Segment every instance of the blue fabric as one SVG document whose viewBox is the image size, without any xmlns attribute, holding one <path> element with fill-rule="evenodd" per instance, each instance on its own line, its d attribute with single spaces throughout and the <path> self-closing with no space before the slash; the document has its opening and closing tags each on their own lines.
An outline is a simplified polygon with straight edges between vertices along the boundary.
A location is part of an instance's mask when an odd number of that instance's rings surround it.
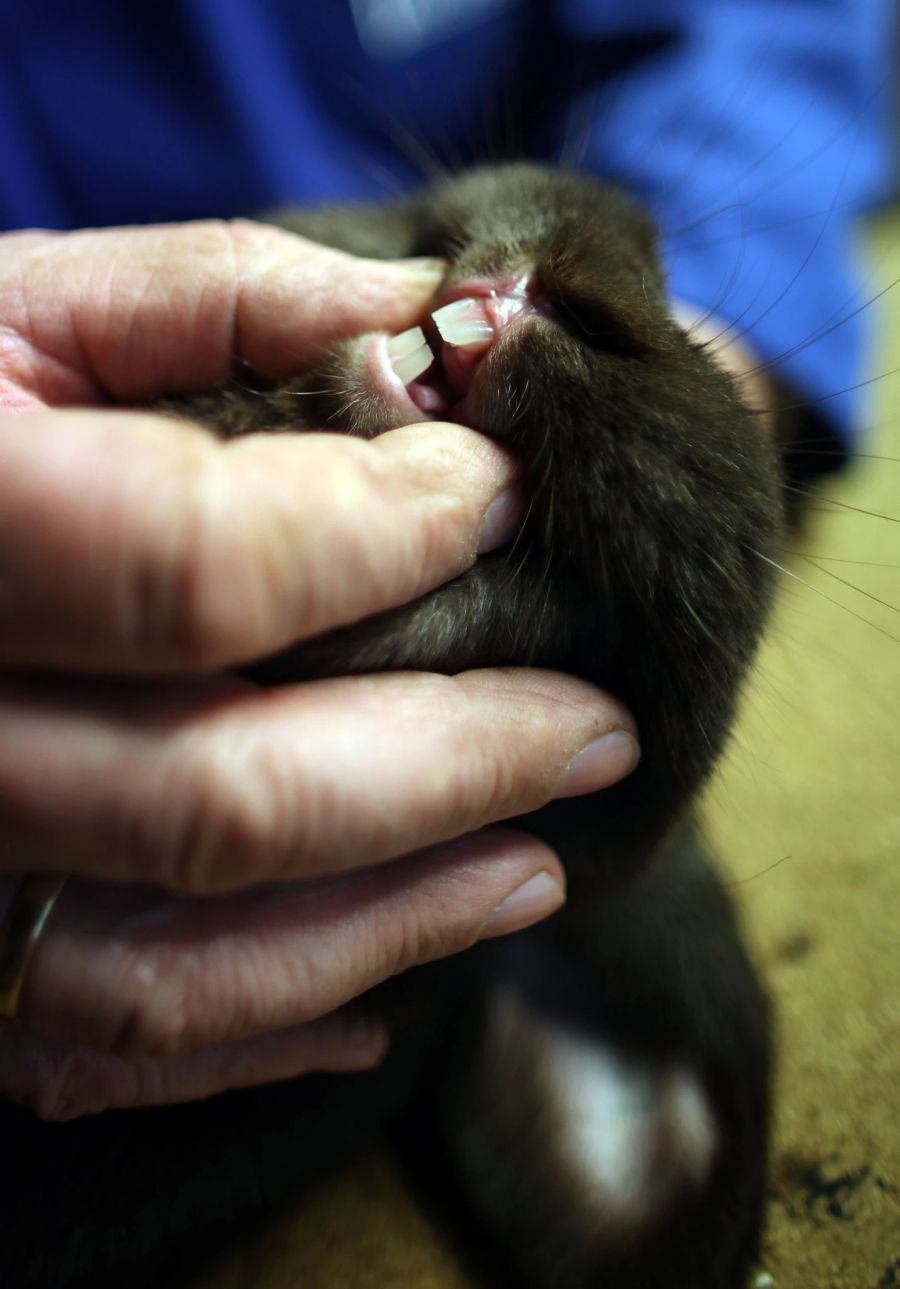
<svg viewBox="0 0 900 1289">
<path fill-rule="evenodd" d="M 617 179 L 647 199 L 662 224 L 673 293 L 745 331 L 764 359 L 782 359 L 778 370 L 827 414 L 845 439 L 856 416 L 856 398 L 836 392 L 859 382 L 864 313 L 848 318 L 870 291 L 852 272 L 852 217 L 883 190 L 889 174 L 886 116 L 891 0 L 556 0 L 128 0 L 0 0 L 0 227 L 66 227 L 252 213 L 279 202 L 386 195 L 422 181 L 436 162 L 453 166 L 504 150 L 563 160 Z"/>
</svg>

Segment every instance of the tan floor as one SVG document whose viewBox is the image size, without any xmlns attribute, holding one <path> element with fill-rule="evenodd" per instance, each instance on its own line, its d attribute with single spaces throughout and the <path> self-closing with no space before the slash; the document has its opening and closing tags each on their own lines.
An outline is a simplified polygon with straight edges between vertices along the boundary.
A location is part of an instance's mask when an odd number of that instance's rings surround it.
<svg viewBox="0 0 900 1289">
<path fill-rule="evenodd" d="M 900 617 L 867 596 L 900 606 L 900 375 L 895 373 L 873 384 L 871 455 L 838 482 L 825 485 L 815 514 L 788 568 L 839 604 L 786 577 L 779 607 L 730 757 L 708 796 L 709 831 L 735 880 L 749 934 L 778 1005 L 780 1054 L 769 1221 L 764 1262 L 778 1289 L 889 1289 L 900 1284 L 900 756 Z M 873 374 L 885 373 L 900 364 L 900 287 L 885 299 L 886 333 L 873 362 Z M 876 275 L 886 284 L 900 277 L 900 226 L 885 222 L 875 236 Z M 898 519 L 894 522 L 828 504 L 823 497 Z M 790 857 L 766 875 L 752 875 L 784 856 Z"/>
<path fill-rule="evenodd" d="M 790 570 L 820 591 L 786 576 L 778 610 L 730 755 L 708 794 L 707 824 L 744 912 L 748 933 L 778 1004 L 780 1060 L 769 1223 L 762 1265 L 780 1289 L 900 1289 L 900 658 L 900 617 L 867 596 L 900 605 L 900 375 L 893 374 L 872 385 L 872 434 L 857 468 L 824 488 L 803 538 L 785 558 Z M 204 1289 L 464 1289 L 469 1283 L 447 1242 L 405 1192 L 388 1158 L 374 1156 L 311 1197 L 299 1212 L 271 1231 L 264 1243 L 223 1267 Z M 874 375 L 900 365 L 900 286 L 883 301 L 884 340 L 873 359 Z M 876 278 L 884 285 L 900 277 L 900 220 L 878 227 L 873 242 Z M 845 506 L 897 517 L 894 523 Z"/>
</svg>

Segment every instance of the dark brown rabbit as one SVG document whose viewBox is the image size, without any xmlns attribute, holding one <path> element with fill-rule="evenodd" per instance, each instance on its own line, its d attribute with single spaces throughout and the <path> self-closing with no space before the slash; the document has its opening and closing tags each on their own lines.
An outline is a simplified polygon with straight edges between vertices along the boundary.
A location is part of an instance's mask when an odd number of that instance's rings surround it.
<svg viewBox="0 0 900 1289">
<path fill-rule="evenodd" d="M 392 1026 L 391 1056 L 367 1075 L 319 1076 L 175 1109 L 109 1113 L 91 1121 L 46 1126 L 5 1105 L 0 1130 L 22 1184 L 6 1244 L 17 1286 L 172 1283 L 228 1236 L 261 1219 L 398 1113 L 426 1126 L 466 1213 L 467 1229 L 494 1241 L 505 1283 L 569 1289 L 718 1289 L 741 1285 L 757 1244 L 766 1148 L 769 1051 L 767 1007 L 740 944 L 731 911 L 691 823 L 691 805 L 727 740 L 739 690 L 764 625 L 772 592 L 771 557 L 782 532 L 782 487 L 776 450 L 713 357 L 670 318 L 653 228 L 633 201 L 589 179 L 527 165 L 474 170 L 393 208 L 312 212 L 286 221 L 309 236 L 363 254 L 445 256 L 449 270 L 417 337 L 365 336 L 338 344 L 314 370 L 274 389 L 239 371 L 225 388 L 168 403 L 223 435 L 318 428 L 367 436 L 434 415 L 467 423 L 512 447 L 531 504 L 513 547 L 482 558 L 469 573 L 414 604 L 266 660 L 249 673 L 265 684 L 319 675 L 400 668 L 441 670 L 525 663 L 575 672 L 627 702 L 642 729 L 643 760 L 631 778 L 598 796 L 556 802 L 521 822 L 556 847 L 569 876 L 569 907 L 547 925 L 391 983 L 367 999 Z"/>
</svg>

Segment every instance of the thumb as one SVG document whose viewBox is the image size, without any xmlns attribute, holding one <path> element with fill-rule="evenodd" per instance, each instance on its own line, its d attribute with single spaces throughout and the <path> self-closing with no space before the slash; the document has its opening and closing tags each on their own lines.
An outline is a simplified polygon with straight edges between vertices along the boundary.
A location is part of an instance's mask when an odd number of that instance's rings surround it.
<svg viewBox="0 0 900 1289">
<path fill-rule="evenodd" d="M 208 221 L 142 228 L 94 230 L 65 234 L 13 234 L 0 239 L 0 329 L 10 340 L 12 360 L 3 367 L 7 382 L 44 402 L 94 402 L 102 396 L 127 404 L 177 390 L 210 388 L 224 378 L 239 358 L 265 376 L 276 378 L 296 373 L 318 360 L 324 347 L 339 338 L 372 330 L 403 331 L 420 320 L 444 273 L 441 261 L 379 262 L 340 253 L 277 228 L 247 221 Z M 47 397 L 47 388 L 58 392 L 63 375 L 67 397 Z"/>
<path fill-rule="evenodd" d="M 262 374 L 274 378 L 290 375 L 315 362 L 325 344 L 373 329 L 398 333 L 418 323 L 441 282 L 447 265 L 436 258 L 383 261 L 361 258 L 325 247 L 280 229 L 240 221 L 232 225 L 242 286 L 236 317 L 237 348 L 241 357 Z"/>
</svg>

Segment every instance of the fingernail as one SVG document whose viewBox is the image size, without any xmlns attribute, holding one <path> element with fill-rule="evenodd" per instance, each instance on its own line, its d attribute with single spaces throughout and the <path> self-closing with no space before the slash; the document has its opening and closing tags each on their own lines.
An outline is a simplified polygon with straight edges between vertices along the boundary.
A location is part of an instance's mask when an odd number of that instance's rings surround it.
<svg viewBox="0 0 900 1289">
<path fill-rule="evenodd" d="M 591 742 L 577 754 L 566 770 L 555 793 L 556 799 L 586 794 L 611 786 L 627 776 L 635 769 L 640 759 L 640 747 L 635 737 L 623 728 L 607 732 Z"/>
<path fill-rule="evenodd" d="M 441 283 L 446 272 L 447 266 L 445 261 L 432 258 L 413 258 L 394 262 L 412 287 L 436 290 Z"/>
<path fill-rule="evenodd" d="M 525 492 L 520 482 L 512 482 L 489 505 L 484 515 L 476 549 L 479 555 L 486 554 L 511 542 L 520 530 L 525 515 Z"/>
<path fill-rule="evenodd" d="M 481 930 L 479 939 L 501 936 L 523 929 L 545 918 L 562 906 L 565 901 L 565 890 L 549 872 L 542 870 L 510 894 L 494 911 Z"/>
</svg>

